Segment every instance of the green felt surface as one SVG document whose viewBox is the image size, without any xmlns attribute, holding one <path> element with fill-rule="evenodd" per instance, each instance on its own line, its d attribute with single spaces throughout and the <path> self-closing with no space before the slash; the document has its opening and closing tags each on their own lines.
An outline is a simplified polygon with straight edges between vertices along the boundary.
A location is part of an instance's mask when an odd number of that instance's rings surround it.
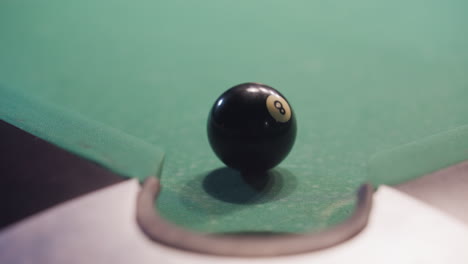
<svg viewBox="0 0 468 264">
<path fill-rule="evenodd" d="M 179 224 L 198 230 L 213 231 L 254 230 L 295 231 L 324 228 L 347 217 L 353 208 L 355 187 L 368 179 L 368 160 L 380 152 L 468 124 L 468 1 L 374 1 L 368 0 L 346 1 L 223 1 L 215 0 L 185 1 L 43 1 L 0 1 L 0 82 L 2 86 L 38 97 L 44 102 L 83 116 L 163 149 L 166 155 L 162 177 L 164 188 L 159 206 L 166 217 Z M 224 169 L 209 148 L 205 130 L 208 111 L 218 95 L 231 86 L 248 81 L 264 82 L 280 90 L 290 101 L 297 115 L 298 133 L 296 145 L 290 155 L 273 174 L 272 179 L 260 192 L 245 185 L 234 172 Z M 394 182 L 392 174 L 387 174 L 378 183 Z M 134 154 L 136 159 L 144 159 L 142 152 Z M 65 144 L 73 149 L 73 138 Z"/>
</svg>

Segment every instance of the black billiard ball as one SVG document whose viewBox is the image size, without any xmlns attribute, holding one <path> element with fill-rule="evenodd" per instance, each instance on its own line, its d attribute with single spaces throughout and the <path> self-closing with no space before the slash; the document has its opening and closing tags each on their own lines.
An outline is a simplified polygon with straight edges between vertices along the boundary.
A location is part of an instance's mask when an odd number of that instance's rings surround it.
<svg viewBox="0 0 468 264">
<path fill-rule="evenodd" d="M 245 83 L 233 87 L 224 92 L 215 102 L 209 114 L 207 128 L 209 142 L 216 155 L 228 166 L 243 173 L 265 172 L 279 164 L 289 153 L 293 146 L 296 136 L 296 121 L 292 108 L 284 96 L 272 87 L 257 83 Z"/>
</svg>

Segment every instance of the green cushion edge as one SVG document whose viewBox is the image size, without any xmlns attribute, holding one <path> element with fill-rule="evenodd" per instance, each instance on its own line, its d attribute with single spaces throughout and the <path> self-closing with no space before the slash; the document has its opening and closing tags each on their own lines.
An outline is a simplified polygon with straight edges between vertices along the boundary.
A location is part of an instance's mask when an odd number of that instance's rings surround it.
<svg viewBox="0 0 468 264">
<path fill-rule="evenodd" d="M 149 176 L 159 176 L 164 158 L 164 153 L 162 149 L 149 143 L 97 122 L 86 118 L 80 115 L 42 101 L 41 100 L 4 87 L 0 87 L 0 119 L 60 147 L 85 158 L 89 159 L 114 172 L 123 176 L 135 178 L 142 180 Z"/>
<path fill-rule="evenodd" d="M 386 151 L 378 152 L 369 159 L 368 166 L 368 177 L 370 182 L 376 186 L 384 184 L 387 185 L 395 185 L 404 182 L 458 163 L 463 161 L 468 160 L 468 125 L 465 125 L 418 140 Z"/>
</svg>

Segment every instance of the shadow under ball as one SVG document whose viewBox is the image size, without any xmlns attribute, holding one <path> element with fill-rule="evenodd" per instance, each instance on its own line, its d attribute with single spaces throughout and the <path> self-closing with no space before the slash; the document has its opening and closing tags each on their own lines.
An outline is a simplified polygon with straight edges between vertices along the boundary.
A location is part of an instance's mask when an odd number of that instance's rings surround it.
<svg viewBox="0 0 468 264">
<path fill-rule="evenodd" d="M 263 84 L 253 83 L 245 83 L 233 87 L 224 92 L 215 102 L 209 114 L 207 128 L 209 142 L 213 150 L 220 160 L 228 166 L 239 171 L 244 174 L 252 174 L 264 172 L 276 166 L 288 155 L 294 144 L 296 136 L 296 122 L 293 110 L 284 96 L 273 88 Z"/>
</svg>

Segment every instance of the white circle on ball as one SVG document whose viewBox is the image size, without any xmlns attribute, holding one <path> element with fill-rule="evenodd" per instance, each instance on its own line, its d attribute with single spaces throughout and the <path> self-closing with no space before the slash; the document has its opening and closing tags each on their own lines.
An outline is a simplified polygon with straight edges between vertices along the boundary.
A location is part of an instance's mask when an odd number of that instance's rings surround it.
<svg viewBox="0 0 468 264">
<path fill-rule="evenodd" d="M 285 99 L 278 95 L 275 94 L 268 96 L 266 102 L 266 106 L 270 114 L 275 120 L 279 122 L 284 123 L 289 121 L 291 117 L 291 110 L 289 105 Z"/>
</svg>

